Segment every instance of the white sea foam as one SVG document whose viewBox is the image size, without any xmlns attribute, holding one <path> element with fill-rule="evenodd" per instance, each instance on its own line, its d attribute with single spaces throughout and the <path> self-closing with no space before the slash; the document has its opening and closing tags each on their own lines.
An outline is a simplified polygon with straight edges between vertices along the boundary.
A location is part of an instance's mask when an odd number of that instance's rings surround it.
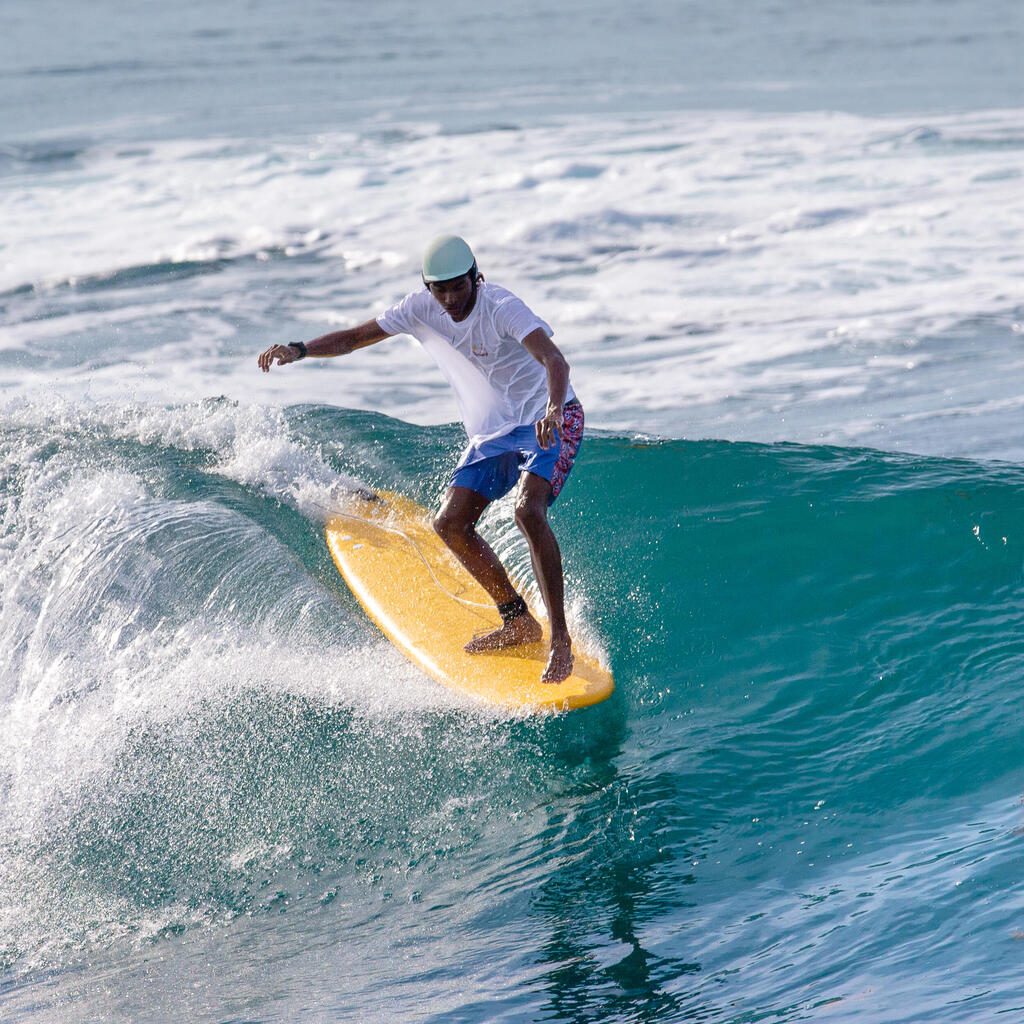
<svg viewBox="0 0 1024 1024">
<path fill-rule="evenodd" d="M 245 692 L 294 694 L 351 707 L 359 713 L 389 715 L 449 706 L 452 700 L 364 630 L 348 622 L 336 599 L 307 577 L 284 547 L 250 520 L 210 501 L 177 502 L 156 494 L 138 474 L 122 469 L 77 468 L 60 456 L 32 465 L 32 452 L 22 448 L 23 477 L 20 500 L 7 506 L 4 559 L 0 569 L 3 715 L 0 719 L 0 766 L 8 811 L 17 805 L 19 822 L 28 822 L 31 793 L 66 783 L 77 785 L 94 770 L 105 771 L 131 729 L 187 717 L 187 709 L 203 701 L 224 701 Z M 136 423 L 141 437 L 153 426 Z"/>
<path fill-rule="evenodd" d="M 216 473 L 285 503 L 314 521 L 325 522 L 330 515 L 361 482 L 330 467 L 322 457 L 290 432 L 282 412 L 268 407 L 217 400 L 169 406 L 151 404 L 79 401 L 56 395 L 45 400 L 8 399 L 2 407 L 7 425 L 67 433 L 99 431 L 113 438 L 129 439 L 147 445 L 157 443 L 186 452 L 210 451 Z M 10 451 L 5 456 L 9 463 L 24 461 L 26 453 Z M 27 500 L 50 500 L 46 491 L 30 491 Z"/>
<path fill-rule="evenodd" d="M 415 285 L 422 242 L 440 229 L 462 230 L 476 245 L 485 274 L 518 291 L 555 326 L 595 425 L 800 440 L 861 438 L 866 405 L 874 439 L 898 446 L 922 437 L 885 406 L 885 396 L 910 390 L 903 411 L 942 414 L 942 394 L 968 370 L 998 390 L 1016 353 L 1021 260 L 1016 243 L 1024 222 L 1018 167 L 1024 114 L 1012 110 L 912 120 L 815 114 L 777 115 L 712 114 L 565 123 L 460 136 L 417 125 L 398 139 L 345 134 L 290 141 L 165 142 L 129 152 L 99 148 L 57 178 L 63 203 L 77 210 L 72 232 L 52 206 L 54 178 L 0 191 L 0 210 L 17 245 L 0 278 L 5 288 L 33 287 L 10 297 L 7 346 L 27 353 L 7 374 L 9 389 L 50 387 L 150 401 L 218 394 L 270 403 L 306 400 L 373 408 L 425 423 L 457 418 L 444 382 L 417 347 L 392 342 L 330 365 L 313 361 L 263 376 L 254 367 L 261 346 L 367 319 Z M 943 342 L 953 358 L 932 361 L 926 348 L 933 339 L 947 339 L 966 321 L 985 323 L 984 347 L 975 353 L 966 339 Z"/>
</svg>

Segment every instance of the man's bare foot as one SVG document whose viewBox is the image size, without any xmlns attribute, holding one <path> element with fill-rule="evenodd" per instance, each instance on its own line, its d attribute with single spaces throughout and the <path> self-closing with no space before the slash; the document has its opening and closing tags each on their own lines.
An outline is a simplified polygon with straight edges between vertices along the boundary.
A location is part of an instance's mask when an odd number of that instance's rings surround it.
<svg viewBox="0 0 1024 1024">
<path fill-rule="evenodd" d="M 542 627 L 531 614 L 528 612 L 510 620 L 494 631 L 475 638 L 463 647 L 470 654 L 490 651 L 537 642 L 542 639 Z"/>
<path fill-rule="evenodd" d="M 541 682 L 555 684 L 564 681 L 572 672 L 574 661 L 574 657 L 571 651 L 571 641 L 567 639 L 566 641 L 553 642 L 548 663 L 541 677 Z"/>
</svg>

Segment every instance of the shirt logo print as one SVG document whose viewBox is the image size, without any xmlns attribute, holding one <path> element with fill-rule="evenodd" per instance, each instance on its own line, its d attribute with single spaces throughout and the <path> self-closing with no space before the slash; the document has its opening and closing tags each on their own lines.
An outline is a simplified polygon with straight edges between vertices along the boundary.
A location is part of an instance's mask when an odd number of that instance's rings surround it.
<svg viewBox="0 0 1024 1024">
<path fill-rule="evenodd" d="M 474 340 L 471 345 L 471 350 L 474 356 L 485 357 L 489 354 L 485 343 L 481 340 Z"/>
</svg>

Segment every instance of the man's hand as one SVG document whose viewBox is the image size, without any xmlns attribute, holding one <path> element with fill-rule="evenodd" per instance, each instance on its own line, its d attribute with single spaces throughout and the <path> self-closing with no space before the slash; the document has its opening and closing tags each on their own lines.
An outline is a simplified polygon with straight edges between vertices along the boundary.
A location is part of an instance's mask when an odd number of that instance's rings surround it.
<svg viewBox="0 0 1024 1024">
<path fill-rule="evenodd" d="M 544 417 L 535 424 L 535 429 L 538 442 L 542 448 L 546 450 L 558 440 L 563 439 L 563 412 L 561 407 L 552 407 L 549 403 Z"/>
<path fill-rule="evenodd" d="M 274 360 L 281 366 L 297 361 L 300 357 L 299 350 L 289 345 L 273 345 L 258 356 L 258 365 L 263 372 L 269 372 Z"/>
</svg>

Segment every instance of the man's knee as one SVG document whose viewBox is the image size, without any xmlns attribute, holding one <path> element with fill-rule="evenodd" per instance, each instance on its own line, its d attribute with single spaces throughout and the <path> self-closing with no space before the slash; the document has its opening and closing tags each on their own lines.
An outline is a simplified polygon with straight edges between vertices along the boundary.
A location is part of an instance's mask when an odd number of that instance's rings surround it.
<svg viewBox="0 0 1024 1024">
<path fill-rule="evenodd" d="M 539 533 L 549 528 L 547 520 L 547 509 L 543 502 L 536 500 L 529 500 L 521 498 L 516 504 L 515 513 L 515 522 L 520 531 L 528 537 L 535 536 Z"/>
<path fill-rule="evenodd" d="M 476 524 L 488 502 L 486 498 L 468 490 L 456 487 L 450 489 L 439 511 L 432 521 L 433 528 L 438 535 L 449 547 L 473 536 Z"/>
<path fill-rule="evenodd" d="M 433 529 L 443 541 L 447 544 L 451 541 L 456 539 L 464 532 L 457 519 L 446 512 L 446 510 L 442 510 L 435 517 L 432 522 Z"/>
<path fill-rule="evenodd" d="M 515 520 L 518 527 L 528 538 L 550 529 L 548 522 L 547 515 L 551 492 L 551 484 L 545 479 L 533 474 L 525 474 L 517 496 L 515 512 Z"/>
<path fill-rule="evenodd" d="M 475 532 L 476 519 L 455 513 L 443 508 L 433 520 L 432 525 L 434 530 L 445 544 L 451 548 L 457 548 L 471 540 Z"/>
</svg>

